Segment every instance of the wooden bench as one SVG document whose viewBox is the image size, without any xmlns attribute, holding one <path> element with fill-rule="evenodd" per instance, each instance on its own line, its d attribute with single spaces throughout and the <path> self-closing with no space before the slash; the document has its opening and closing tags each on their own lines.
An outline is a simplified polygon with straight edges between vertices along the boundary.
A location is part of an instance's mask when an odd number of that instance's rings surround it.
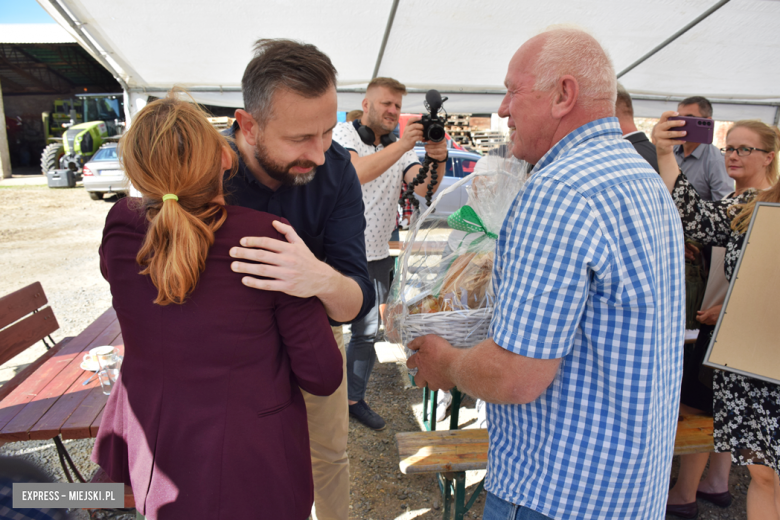
<svg viewBox="0 0 780 520">
<path fill-rule="evenodd" d="M 50 335 L 60 328 L 52 310 L 48 305 L 47 305 L 48 301 L 39 281 L 0 298 L 0 366 L 42 340 L 48 350 L 19 372 L 0 388 L 0 402 L 27 380 L 36 370 L 65 347 L 72 338 L 68 337 L 56 344 Z M 53 439 L 65 476 L 72 483 L 71 471 L 78 481 L 84 481 L 58 435 Z"/>
<path fill-rule="evenodd" d="M 52 309 L 47 305 L 48 301 L 40 283 L 36 282 L 26 287 L 0 298 L 0 366 L 38 342 L 42 341 L 48 350 L 0 388 L 0 401 L 4 398 L 23 382 L 40 366 L 48 359 L 56 354 L 71 338 L 66 338 L 55 345 L 50 335 L 57 330 L 59 326 Z M 45 341 L 48 336 L 49 342 Z"/>
<path fill-rule="evenodd" d="M 450 519 L 451 502 L 454 502 L 454 520 L 461 520 L 471 507 L 482 490 L 483 482 L 480 482 L 467 502 L 465 494 L 465 471 L 487 469 L 488 434 L 486 429 L 467 429 L 400 433 L 396 434 L 401 470 L 403 474 L 436 473 L 442 490 L 444 507 L 443 519 Z M 674 455 L 681 455 L 713 451 L 713 418 L 699 415 L 680 416 L 676 435 Z"/>
</svg>

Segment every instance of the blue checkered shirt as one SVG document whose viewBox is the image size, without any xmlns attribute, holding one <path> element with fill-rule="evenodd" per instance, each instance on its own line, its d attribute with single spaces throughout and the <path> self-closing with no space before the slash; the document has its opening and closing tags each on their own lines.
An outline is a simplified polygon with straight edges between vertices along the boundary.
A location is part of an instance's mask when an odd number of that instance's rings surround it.
<svg viewBox="0 0 780 520">
<path fill-rule="evenodd" d="M 593 121 L 568 134 L 542 158 L 510 209 L 497 243 L 494 277 L 497 302 L 490 333 L 495 343 L 515 354 L 541 359 L 563 359 L 553 382 L 537 400 L 525 405 L 487 405 L 490 440 L 487 489 L 499 497 L 556 519 L 622 518 L 664 519 L 679 402 L 684 334 L 684 268 L 683 235 L 679 215 L 662 180 L 623 137 L 615 117 Z"/>
</svg>

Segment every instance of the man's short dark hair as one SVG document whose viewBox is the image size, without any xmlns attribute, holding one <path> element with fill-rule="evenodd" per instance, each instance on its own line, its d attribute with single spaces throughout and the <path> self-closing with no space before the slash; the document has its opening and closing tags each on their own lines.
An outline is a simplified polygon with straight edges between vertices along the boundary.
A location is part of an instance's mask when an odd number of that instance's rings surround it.
<svg viewBox="0 0 780 520">
<path fill-rule="evenodd" d="M 629 93 L 622 84 L 618 83 L 617 84 L 616 112 L 617 113 L 625 113 L 633 117 L 634 113 L 632 101 L 631 97 Z"/>
<path fill-rule="evenodd" d="M 377 77 L 370 81 L 367 87 L 367 91 L 375 87 L 382 87 L 386 88 L 392 92 L 399 93 L 403 96 L 407 95 L 407 90 L 405 85 L 396 80 L 392 78 L 382 77 Z"/>
<path fill-rule="evenodd" d="M 277 90 L 285 89 L 307 98 L 314 98 L 322 95 L 335 85 L 337 72 L 329 57 L 320 51 L 316 46 L 287 39 L 260 39 L 255 43 L 254 50 L 255 56 L 246 67 L 242 80 L 242 90 L 245 109 L 261 124 L 267 121 L 272 114 L 272 99 Z"/>
<path fill-rule="evenodd" d="M 700 96 L 695 96 L 684 99 L 678 105 L 678 107 L 695 104 L 698 105 L 700 112 L 704 118 L 712 118 L 713 110 L 712 105 L 709 100 L 704 97 Z"/>
</svg>

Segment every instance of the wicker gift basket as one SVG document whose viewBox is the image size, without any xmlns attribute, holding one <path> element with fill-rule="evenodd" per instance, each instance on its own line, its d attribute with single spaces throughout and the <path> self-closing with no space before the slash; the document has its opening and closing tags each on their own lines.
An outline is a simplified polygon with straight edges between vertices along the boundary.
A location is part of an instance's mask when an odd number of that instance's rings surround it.
<svg viewBox="0 0 780 520">
<path fill-rule="evenodd" d="M 525 162 L 499 156 L 488 156 L 479 161 L 475 172 L 439 192 L 429 208 L 414 218 L 398 262 L 398 267 L 390 292 L 384 316 L 385 336 L 388 341 L 406 346 L 414 338 L 429 334 L 439 335 L 455 347 L 464 348 L 472 347 L 487 338 L 493 311 L 494 295 L 491 281 L 496 240 L 506 214 L 524 183 L 527 166 Z M 435 210 L 438 203 L 445 195 L 456 190 L 466 183 L 471 183 L 467 190 L 469 203 L 447 218 L 437 216 Z M 407 348 L 407 356 L 412 354 Z"/>
</svg>

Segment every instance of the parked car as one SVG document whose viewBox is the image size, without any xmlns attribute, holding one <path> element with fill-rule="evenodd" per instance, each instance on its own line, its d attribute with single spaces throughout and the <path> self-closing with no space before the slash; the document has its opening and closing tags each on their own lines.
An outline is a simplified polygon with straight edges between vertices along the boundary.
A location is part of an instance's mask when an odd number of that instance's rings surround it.
<svg viewBox="0 0 780 520">
<path fill-rule="evenodd" d="M 128 194 L 128 182 L 119 162 L 117 154 L 117 143 L 109 143 L 102 146 L 84 166 L 82 182 L 91 199 L 100 200 L 108 193 Z"/>
<path fill-rule="evenodd" d="M 464 151 L 449 147 L 449 155 L 443 177 L 441 164 L 438 169 L 439 179 L 441 185 L 435 195 L 434 200 L 444 190 L 462 178 L 472 173 L 477 162 L 482 156 L 476 153 Z M 437 216 L 445 217 L 451 214 L 467 203 L 468 197 L 466 192 L 471 182 L 467 182 L 454 191 L 446 195 L 437 203 L 435 212 Z M 415 147 L 415 151 L 422 163 L 425 155 L 425 147 Z M 424 197 L 417 196 L 422 211 L 427 208 Z"/>
</svg>

